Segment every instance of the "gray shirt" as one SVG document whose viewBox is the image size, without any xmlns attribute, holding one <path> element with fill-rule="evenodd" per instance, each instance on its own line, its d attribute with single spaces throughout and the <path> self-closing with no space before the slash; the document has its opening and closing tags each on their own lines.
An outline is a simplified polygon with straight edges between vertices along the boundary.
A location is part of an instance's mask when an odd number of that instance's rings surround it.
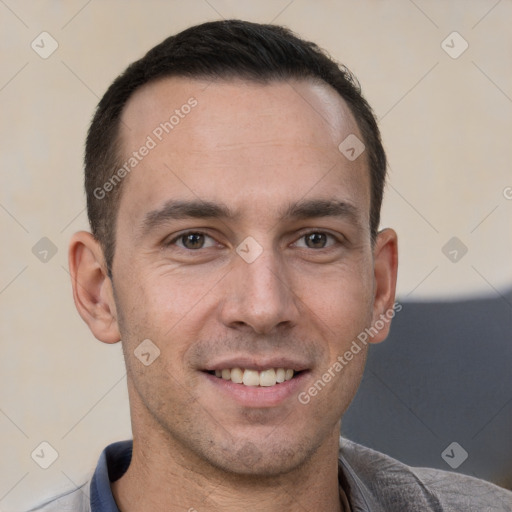
<svg viewBox="0 0 512 512">
<path fill-rule="evenodd" d="M 339 475 L 340 487 L 344 489 L 352 512 L 512 512 L 512 492 L 485 481 L 472 477 L 442 470 L 410 467 L 388 456 L 340 437 L 339 466 Z M 130 464 L 132 449 L 132 441 L 124 441 L 110 445 L 104 450 L 94 473 L 90 479 L 80 487 L 70 491 L 31 511 L 50 512 L 119 512 L 110 489 L 110 482 L 116 480 L 122 476 Z"/>
</svg>

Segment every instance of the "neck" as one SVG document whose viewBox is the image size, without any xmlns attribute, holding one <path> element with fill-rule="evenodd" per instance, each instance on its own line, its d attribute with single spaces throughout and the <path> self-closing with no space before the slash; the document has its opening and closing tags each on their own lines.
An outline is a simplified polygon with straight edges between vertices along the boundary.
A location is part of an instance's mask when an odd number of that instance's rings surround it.
<svg viewBox="0 0 512 512">
<path fill-rule="evenodd" d="M 272 512 L 284 512 L 300 510 L 313 510 L 335 512 L 342 512 L 338 475 L 338 425 L 330 437 L 319 448 L 308 461 L 289 473 L 276 476 L 246 475 L 233 474 L 212 466 L 173 440 L 134 434 L 134 444 L 131 464 L 122 478 L 111 484 L 114 497 L 121 512 L 173 512 L 182 511 L 197 512 L 202 510 L 227 512 L 244 510 Z"/>
</svg>

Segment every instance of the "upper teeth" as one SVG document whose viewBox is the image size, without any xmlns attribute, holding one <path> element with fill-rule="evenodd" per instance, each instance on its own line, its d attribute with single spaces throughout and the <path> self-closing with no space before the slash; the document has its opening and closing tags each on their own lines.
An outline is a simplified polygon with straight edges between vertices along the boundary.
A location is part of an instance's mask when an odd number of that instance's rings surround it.
<svg viewBox="0 0 512 512">
<path fill-rule="evenodd" d="M 294 375 L 294 369 L 272 368 L 266 370 L 260 371 L 236 368 L 229 369 L 215 370 L 215 375 L 226 380 L 230 380 L 235 383 L 243 384 L 247 386 L 270 386 L 292 379 Z"/>
</svg>

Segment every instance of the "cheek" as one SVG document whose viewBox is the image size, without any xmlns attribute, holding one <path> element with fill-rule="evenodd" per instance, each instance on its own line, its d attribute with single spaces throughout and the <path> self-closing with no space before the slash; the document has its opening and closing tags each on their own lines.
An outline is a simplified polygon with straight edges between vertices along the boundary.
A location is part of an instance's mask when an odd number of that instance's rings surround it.
<svg viewBox="0 0 512 512">
<path fill-rule="evenodd" d="M 199 314 L 204 315 L 207 303 L 207 291 L 214 286 L 216 281 L 212 279 L 180 276 L 171 272 L 146 271 L 141 273 L 130 272 L 119 292 L 118 308 L 121 334 L 127 355 L 132 356 L 134 351 L 143 340 L 149 339 L 159 348 L 161 355 L 160 362 L 166 361 L 166 369 L 174 368 L 173 372 L 177 372 L 190 340 L 197 339 L 202 322 L 194 320 Z"/>
<path fill-rule="evenodd" d="M 330 332 L 329 338 L 340 336 L 344 339 L 351 335 L 355 335 L 371 322 L 373 299 L 373 275 L 369 266 L 361 265 L 360 267 L 344 268 L 338 271 L 334 270 L 324 275 L 318 275 L 315 279 L 307 280 L 302 286 L 301 295 L 311 311 L 329 328 Z"/>
<path fill-rule="evenodd" d="M 166 275 L 162 275 L 155 272 L 141 273 L 131 273 L 126 279 L 121 304 L 124 311 L 130 311 L 131 315 L 127 319 L 131 327 L 141 328 L 161 333 L 169 330 L 181 319 L 191 312 L 201 295 L 195 279 L 186 281 Z"/>
<path fill-rule="evenodd" d="M 164 411 L 186 402 L 190 405 L 198 399 L 192 391 L 193 386 L 188 373 L 185 381 L 184 357 L 190 340 L 195 338 L 196 323 L 193 321 L 194 307 L 199 307 L 201 295 L 199 290 L 161 275 L 134 272 L 125 280 L 118 306 L 124 355 L 133 391 L 145 404 L 146 408 L 158 415 L 160 410 Z M 151 363 L 145 366 L 143 354 L 150 352 Z M 149 339 L 157 348 L 146 344 Z M 143 353 L 138 347 L 145 346 Z"/>
</svg>

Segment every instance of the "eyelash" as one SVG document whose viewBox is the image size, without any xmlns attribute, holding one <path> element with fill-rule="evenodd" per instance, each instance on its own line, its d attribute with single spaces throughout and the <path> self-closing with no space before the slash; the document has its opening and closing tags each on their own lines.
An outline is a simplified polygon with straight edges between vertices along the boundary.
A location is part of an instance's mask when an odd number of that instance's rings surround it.
<svg viewBox="0 0 512 512">
<path fill-rule="evenodd" d="M 324 250 L 328 250 L 335 245 L 340 245 L 342 242 L 334 235 L 330 233 L 325 231 L 316 230 L 312 230 L 301 234 L 302 235 L 296 240 L 300 240 L 312 234 L 323 234 L 332 239 L 334 243 L 325 247 L 316 249 L 312 248 L 304 247 L 302 248 L 318 251 Z M 189 230 L 191 231 L 184 232 L 175 237 L 171 240 L 165 243 L 166 247 L 173 245 L 179 240 L 181 240 L 188 235 L 192 234 L 203 235 L 214 240 L 214 238 L 206 232 L 198 230 Z M 198 252 L 202 249 L 207 249 L 209 248 L 189 249 L 184 247 L 176 246 L 180 249 L 189 252 Z"/>
</svg>

